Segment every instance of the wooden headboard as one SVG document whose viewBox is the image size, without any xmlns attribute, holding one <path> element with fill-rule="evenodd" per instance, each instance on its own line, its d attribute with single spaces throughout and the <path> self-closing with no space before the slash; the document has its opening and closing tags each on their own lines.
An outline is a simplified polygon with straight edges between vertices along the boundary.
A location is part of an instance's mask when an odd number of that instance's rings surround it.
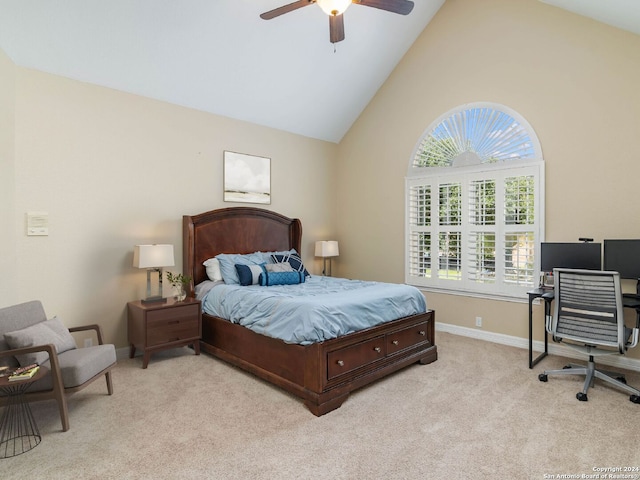
<svg viewBox="0 0 640 480">
<path fill-rule="evenodd" d="M 183 215 L 183 273 L 193 279 L 192 287 L 207 279 L 205 268 L 201 263 L 221 253 L 237 253 L 244 254 L 259 251 L 270 251 L 296 249 L 300 255 L 302 228 L 300 220 L 289 218 L 269 210 L 250 207 L 234 207 L 215 210 L 191 216 Z"/>
</svg>

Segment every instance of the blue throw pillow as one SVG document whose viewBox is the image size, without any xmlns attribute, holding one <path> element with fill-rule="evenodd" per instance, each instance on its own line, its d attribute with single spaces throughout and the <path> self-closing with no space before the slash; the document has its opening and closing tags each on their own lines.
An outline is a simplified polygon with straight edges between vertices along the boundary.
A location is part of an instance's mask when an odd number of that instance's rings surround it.
<svg viewBox="0 0 640 480">
<path fill-rule="evenodd" d="M 310 275 L 304 266 L 300 257 L 297 253 L 291 253 L 287 254 L 278 254 L 270 255 L 274 263 L 281 263 L 286 262 L 290 264 L 294 271 L 302 272 L 305 277 Z"/>
<path fill-rule="evenodd" d="M 270 272 L 263 268 L 263 272 L 260 276 L 260 286 L 287 285 L 291 285 L 303 283 L 305 282 L 305 276 L 303 272 L 296 271 L 280 272 Z"/>
<path fill-rule="evenodd" d="M 256 285 L 260 283 L 259 277 L 263 272 L 262 265 L 248 265 L 236 264 L 235 267 L 238 275 L 240 286 Z"/>
</svg>

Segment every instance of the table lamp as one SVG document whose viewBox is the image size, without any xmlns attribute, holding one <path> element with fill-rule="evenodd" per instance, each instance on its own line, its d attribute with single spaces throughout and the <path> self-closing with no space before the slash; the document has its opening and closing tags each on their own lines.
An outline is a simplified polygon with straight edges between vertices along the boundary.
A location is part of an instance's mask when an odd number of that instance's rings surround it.
<svg viewBox="0 0 640 480">
<path fill-rule="evenodd" d="M 315 257 L 323 257 L 323 270 L 322 274 L 326 276 L 331 276 L 331 258 L 339 256 L 339 249 L 337 241 L 317 241 L 315 245 Z M 327 274 L 327 258 L 329 262 L 329 268 Z"/>
<path fill-rule="evenodd" d="M 147 271 L 147 287 L 146 298 L 141 300 L 143 303 L 164 302 L 167 300 L 163 296 L 163 290 L 162 286 L 163 276 L 163 267 L 174 266 L 174 249 L 173 245 L 165 244 L 152 244 L 150 245 L 138 245 L 134 246 L 133 266 L 139 268 L 145 268 Z M 151 272 L 158 272 L 159 276 L 158 295 L 151 295 Z"/>
</svg>

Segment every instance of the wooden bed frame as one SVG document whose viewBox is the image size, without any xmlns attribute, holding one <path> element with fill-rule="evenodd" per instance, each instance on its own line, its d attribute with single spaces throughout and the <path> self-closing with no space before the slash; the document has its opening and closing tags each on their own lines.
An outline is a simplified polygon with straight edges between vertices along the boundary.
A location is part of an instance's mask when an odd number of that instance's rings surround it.
<svg viewBox="0 0 640 480">
<path fill-rule="evenodd" d="M 220 318 L 203 313 L 201 349 L 266 380 L 301 398 L 312 413 L 319 416 L 340 407 L 352 391 L 377 380 L 413 363 L 427 364 L 437 360 L 437 348 L 434 342 L 434 311 L 429 310 L 425 313 L 399 319 L 374 327 L 323 342 L 305 346 L 289 344 L 277 339 L 258 334 L 244 327 Z M 192 277 L 191 294 L 195 285 L 207 279 L 203 262 L 220 253 L 251 253 L 257 251 L 274 251 L 294 248 L 300 253 L 302 230 L 300 221 L 263 209 L 248 207 L 235 207 L 215 210 L 196 215 L 183 217 L 183 273 Z"/>
</svg>

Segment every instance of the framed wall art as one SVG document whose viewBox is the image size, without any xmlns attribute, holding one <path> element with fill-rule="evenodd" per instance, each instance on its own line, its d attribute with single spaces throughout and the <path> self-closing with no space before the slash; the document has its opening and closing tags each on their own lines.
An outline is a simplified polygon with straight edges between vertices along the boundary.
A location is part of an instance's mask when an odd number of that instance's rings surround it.
<svg viewBox="0 0 640 480">
<path fill-rule="evenodd" d="M 267 204 L 271 204 L 270 171 L 270 158 L 233 152 L 229 151 L 224 151 L 224 201 L 229 202 L 237 202 Z"/>
</svg>

